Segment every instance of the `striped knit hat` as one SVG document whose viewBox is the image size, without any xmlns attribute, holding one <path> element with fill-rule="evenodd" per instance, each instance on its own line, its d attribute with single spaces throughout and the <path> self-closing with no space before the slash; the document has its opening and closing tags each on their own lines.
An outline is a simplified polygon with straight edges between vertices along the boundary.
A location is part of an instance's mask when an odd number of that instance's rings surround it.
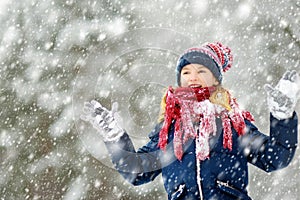
<svg viewBox="0 0 300 200">
<path fill-rule="evenodd" d="M 217 43 L 207 43 L 200 47 L 196 47 L 187 49 L 182 56 L 178 60 L 176 69 L 177 85 L 179 86 L 181 85 L 180 74 L 183 67 L 189 64 L 200 64 L 208 68 L 220 83 L 222 82 L 223 74 L 223 72 L 227 71 L 231 66 L 233 61 L 233 58 L 231 54 L 231 49 L 228 47 L 223 45 L 219 42 L 215 42 Z"/>
</svg>

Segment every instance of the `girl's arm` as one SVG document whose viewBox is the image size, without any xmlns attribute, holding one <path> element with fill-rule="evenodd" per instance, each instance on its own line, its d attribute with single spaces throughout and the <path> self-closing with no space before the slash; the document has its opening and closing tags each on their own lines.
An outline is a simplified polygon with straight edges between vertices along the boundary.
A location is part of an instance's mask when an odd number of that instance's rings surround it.
<svg viewBox="0 0 300 200">
<path fill-rule="evenodd" d="M 129 182 L 134 185 L 140 185 L 151 181 L 161 173 L 161 164 L 159 159 L 159 155 L 161 152 L 157 146 L 158 142 L 158 134 L 162 125 L 158 124 L 155 128 L 149 135 L 150 141 L 144 146 L 137 151 L 136 152 L 132 142 L 127 133 L 124 133 L 120 139 L 116 141 L 106 141 L 105 143 L 111 157 L 113 163 L 115 167 L 124 178 Z"/>
<path fill-rule="evenodd" d="M 246 154 L 248 154 L 248 161 L 260 168 L 268 172 L 285 167 L 290 163 L 295 153 L 297 145 L 297 130 L 298 120 L 295 112 L 294 111 L 300 95 L 300 78 L 298 74 L 295 70 L 290 71 L 286 71 L 278 83 L 274 88 L 270 85 L 265 85 L 265 90 L 266 88 L 268 106 L 271 112 L 270 121 L 270 136 L 266 136 L 259 132 L 255 126 L 249 123 L 248 122 L 249 131 L 245 140 L 247 145 L 245 149 Z"/>
<path fill-rule="evenodd" d="M 269 172 L 286 167 L 291 161 L 295 153 L 298 141 L 297 136 L 298 135 L 297 131 L 298 119 L 296 113 L 294 112 L 292 117 L 288 119 L 282 120 L 277 119 L 271 115 L 270 118 L 270 136 L 267 136 L 261 133 L 254 125 L 247 121 L 246 122 L 249 129 L 246 135 L 242 137 L 241 142 L 244 149 L 244 152 L 247 156 L 248 162 L 249 162 L 267 172 Z"/>
<path fill-rule="evenodd" d="M 112 110 L 109 110 L 102 106 L 99 102 L 93 100 L 90 102 L 85 102 L 83 112 L 81 119 L 92 124 L 93 126 L 102 137 L 110 154 L 112 161 L 116 168 L 123 176 L 126 180 L 135 185 L 139 185 L 153 180 L 161 171 L 161 165 L 158 154 L 161 152 L 158 148 L 158 134 L 161 128 L 161 124 L 158 124 L 150 134 L 150 140 L 147 145 L 141 148 L 136 152 L 131 140 L 128 135 L 119 125 L 115 118 L 117 111 L 117 104 L 112 104 Z"/>
</svg>

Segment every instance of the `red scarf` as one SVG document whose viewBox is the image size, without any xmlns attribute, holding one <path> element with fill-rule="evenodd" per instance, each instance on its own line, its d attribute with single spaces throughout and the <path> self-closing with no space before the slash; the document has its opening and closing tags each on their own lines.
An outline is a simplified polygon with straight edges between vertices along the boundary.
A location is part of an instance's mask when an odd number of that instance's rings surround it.
<svg viewBox="0 0 300 200">
<path fill-rule="evenodd" d="M 173 143 L 175 156 L 181 161 L 183 154 L 183 145 L 190 139 L 196 139 L 196 152 L 198 160 L 203 160 L 209 157 L 209 136 L 215 134 L 217 129 L 215 121 L 217 116 L 222 119 L 223 132 L 223 147 L 232 150 L 232 135 L 231 124 L 238 134 L 239 135 L 244 134 L 246 129 L 245 120 L 254 121 L 252 115 L 246 111 L 241 111 L 235 99 L 231 97 L 228 91 L 219 87 L 191 88 L 180 87 L 174 90 L 172 87 L 169 87 L 166 98 L 166 106 L 164 123 L 159 135 L 159 141 L 158 146 L 165 151 L 168 140 L 168 132 L 173 120 L 175 120 L 175 126 Z M 228 98 L 223 103 L 213 101 L 212 97 L 219 96 L 219 90 L 221 95 L 225 92 Z M 202 122 L 196 127 L 194 122 Z M 229 106 L 223 106 L 227 104 Z"/>
</svg>

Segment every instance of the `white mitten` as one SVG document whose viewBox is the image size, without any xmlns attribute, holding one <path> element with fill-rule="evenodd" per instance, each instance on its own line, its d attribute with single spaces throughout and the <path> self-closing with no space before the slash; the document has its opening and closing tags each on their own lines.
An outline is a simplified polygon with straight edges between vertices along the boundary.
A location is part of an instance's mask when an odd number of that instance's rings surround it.
<svg viewBox="0 0 300 200">
<path fill-rule="evenodd" d="M 113 103 L 111 112 L 104 107 L 98 102 L 94 100 L 90 101 L 92 102 L 85 102 L 84 104 L 83 113 L 84 114 L 79 117 L 83 120 L 91 123 L 95 129 L 99 130 L 98 131 L 103 137 L 105 141 L 114 141 L 118 139 L 124 134 L 124 129 L 120 128 L 116 120 L 115 119 L 115 114 L 117 110 L 117 102 Z"/>
<path fill-rule="evenodd" d="M 268 104 L 270 111 L 274 117 L 280 120 L 285 119 L 292 117 L 294 111 L 296 106 L 297 100 L 299 99 L 300 87 L 300 79 L 298 73 L 294 70 L 292 71 L 286 71 L 275 88 L 268 84 L 265 85 L 265 89 L 267 93 L 268 97 L 267 98 Z"/>
</svg>

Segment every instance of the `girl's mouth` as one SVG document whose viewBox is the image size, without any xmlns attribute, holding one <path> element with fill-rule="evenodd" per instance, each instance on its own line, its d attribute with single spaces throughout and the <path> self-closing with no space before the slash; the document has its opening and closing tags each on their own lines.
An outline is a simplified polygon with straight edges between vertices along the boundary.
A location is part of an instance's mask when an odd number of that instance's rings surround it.
<svg viewBox="0 0 300 200">
<path fill-rule="evenodd" d="M 199 84 L 192 84 L 187 87 L 194 88 L 201 88 L 203 86 Z"/>
</svg>

